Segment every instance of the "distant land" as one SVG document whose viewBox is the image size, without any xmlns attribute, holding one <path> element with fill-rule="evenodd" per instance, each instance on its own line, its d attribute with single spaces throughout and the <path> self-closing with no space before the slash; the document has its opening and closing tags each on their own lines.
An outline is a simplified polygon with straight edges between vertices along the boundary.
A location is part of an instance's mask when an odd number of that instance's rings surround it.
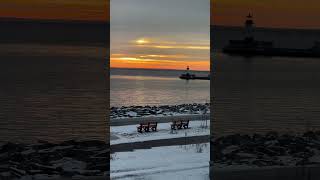
<svg viewBox="0 0 320 180">
<path fill-rule="evenodd" d="M 270 41 L 274 41 L 275 47 L 294 48 L 310 48 L 315 41 L 320 41 L 320 29 L 308 29 L 286 28 L 274 28 L 260 27 L 259 26 L 254 29 L 254 34 L 255 38 L 259 40 Z M 227 44 L 230 39 L 243 39 L 244 35 L 244 28 L 236 26 L 225 26 L 211 25 L 211 43 L 214 50 L 219 50 Z"/>
<path fill-rule="evenodd" d="M 320 30 L 320 29 L 312 28 L 309 29 L 305 28 L 282 28 L 268 27 L 258 26 L 256 23 L 255 26 L 256 24 L 256 29 L 259 30 L 265 30 L 276 31 L 274 32 L 279 31 L 291 31 L 308 32 L 319 32 Z M 245 26 L 231 26 L 215 25 L 210 25 L 211 29 L 213 28 L 218 29 L 241 29 Z"/>
<path fill-rule="evenodd" d="M 7 43 L 26 43 L 49 44 L 55 44 L 87 46 L 98 46 L 109 47 L 109 21 L 77 21 L 55 20 L 46 20 L 14 18 L 0 18 L 0 44 Z"/>
</svg>

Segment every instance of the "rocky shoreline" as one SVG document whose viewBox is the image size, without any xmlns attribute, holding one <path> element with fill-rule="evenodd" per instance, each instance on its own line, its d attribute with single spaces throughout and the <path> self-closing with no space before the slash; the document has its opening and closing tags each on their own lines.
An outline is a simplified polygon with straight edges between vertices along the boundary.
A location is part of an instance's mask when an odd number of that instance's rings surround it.
<svg viewBox="0 0 320 180">
<path fill-rule="evenodd" d="M 56 144 L 47 142 L 41 142 L 31 145 L 7 143 L 0 145 L 0 179 L 44 179 L 49 177 L 58 179 L 76 177 L 91 177 L 93 176 L 98 177 L 106 175 L 109 170 L 109 154 L 110 152 L 109 145 L 101 141 L 85 141 L 77 142 L 72 140 Z"/>
<path fill-rule="evenodd" d="M 155 106 L 133 106 L 111 107 L 110 110 L 110 118 L 116 119 L 119 118 L 130 118 L 138 117 L 159 116 L 167 116 L 180 115 L 197 114 L 210 113 L 210 103 L 200 104 L 195 103 L 193 104 L 169 105 Z"/>
<path fill-rule="evenodd" d="M 293 166 L 316 165 L 320 165 L 320 132 L 310 132 L 312 131 L 299 135 L 294 135 L 286 134 L 280 135 L 275 132 L 271 132 L 264 134 L 243 135 L 237 134 L 220 137 L 214 140 L 213 144 L 214 150 L 214 163 L 227 166 L 236 165 L 241 165 L 258 167 L 277 166 Z"/>
</svg>

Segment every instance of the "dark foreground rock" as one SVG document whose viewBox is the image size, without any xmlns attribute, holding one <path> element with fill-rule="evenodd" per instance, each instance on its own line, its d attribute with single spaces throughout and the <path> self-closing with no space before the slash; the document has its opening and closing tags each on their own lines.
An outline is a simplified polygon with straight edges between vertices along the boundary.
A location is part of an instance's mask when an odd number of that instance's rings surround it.
<svg viewBox="0 0 320 180">
<path fill-rule="evenodd" d="M 9 143 L 3 144 L 0 148 L 0 179 L 19 179 L 27 177 L 33 178 L 37 176 L 42 177 L 47 176 L 61 178 L 65 177 L 82 176 L 104 176 L 109 169 L 109 162 L 108 155 L 110 151 L 109 149 L 109 145 L 104 142 L 92 140 L 94 141 L 83 141 L 79 142 L 73 141 L 68 141 L 57 144 L 42 141 L 32 145 Z"/>
<path fill-rule="evenodd" d="M 262 167 L 263 166 L 300 166 L 318 164 L 320 165 L 320 132 L 309 132 L 298 135 L 283 134 L 281 135 L 275 132 L 271 132 L 261 135 L 262 134 L 245 135 L 235 134 L 216 138 L 212 144 L 214 148 L 213 154 L 215 163 L 230 165 L 245 165 Z"/>
</svg>

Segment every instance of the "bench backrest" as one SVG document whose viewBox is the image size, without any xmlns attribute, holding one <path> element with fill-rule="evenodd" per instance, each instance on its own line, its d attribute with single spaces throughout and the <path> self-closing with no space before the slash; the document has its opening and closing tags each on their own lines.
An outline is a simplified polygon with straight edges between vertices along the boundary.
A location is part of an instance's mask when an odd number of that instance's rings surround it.
<svg viewBox="0 0 320 180">
<path fill-rule="evenodd" d="M 149 122 L 149 125 L 157 125 L 157 122 Z"/>
<path fill-rule="evenodd" d="M 145 123 L 140 123 L 140 126 L 146 126 L 153 125 L 157 125 L 157 122 L 143 122 Z"/>
</svg>

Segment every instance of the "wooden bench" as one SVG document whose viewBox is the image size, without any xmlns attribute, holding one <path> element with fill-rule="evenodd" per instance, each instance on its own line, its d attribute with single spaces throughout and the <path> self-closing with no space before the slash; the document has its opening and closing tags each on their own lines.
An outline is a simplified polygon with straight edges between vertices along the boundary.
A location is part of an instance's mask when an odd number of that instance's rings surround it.
<svg viewBox="0 0 320 180">
<path fill-rule="evenodd" d="M 182 129 L 182 127 L 185 129 L 189 128 L 189 120 L 182 120 L 178 121 L 173 121 L 171 125 L 171 129 L 176 130 L 176 127 L 178 129 Z"/>
<path fill-rule="evenodd" d="M 142 133 L 144 129 L 145 132 L 150 132 L 150 128 L 152 131 L 157 131 L 157 122 L 148 122 L 146 123 L 140 123 L 139 127 L 138 125 L 137 127 L 137 131 L 141 133 Z"/>
</svg>

